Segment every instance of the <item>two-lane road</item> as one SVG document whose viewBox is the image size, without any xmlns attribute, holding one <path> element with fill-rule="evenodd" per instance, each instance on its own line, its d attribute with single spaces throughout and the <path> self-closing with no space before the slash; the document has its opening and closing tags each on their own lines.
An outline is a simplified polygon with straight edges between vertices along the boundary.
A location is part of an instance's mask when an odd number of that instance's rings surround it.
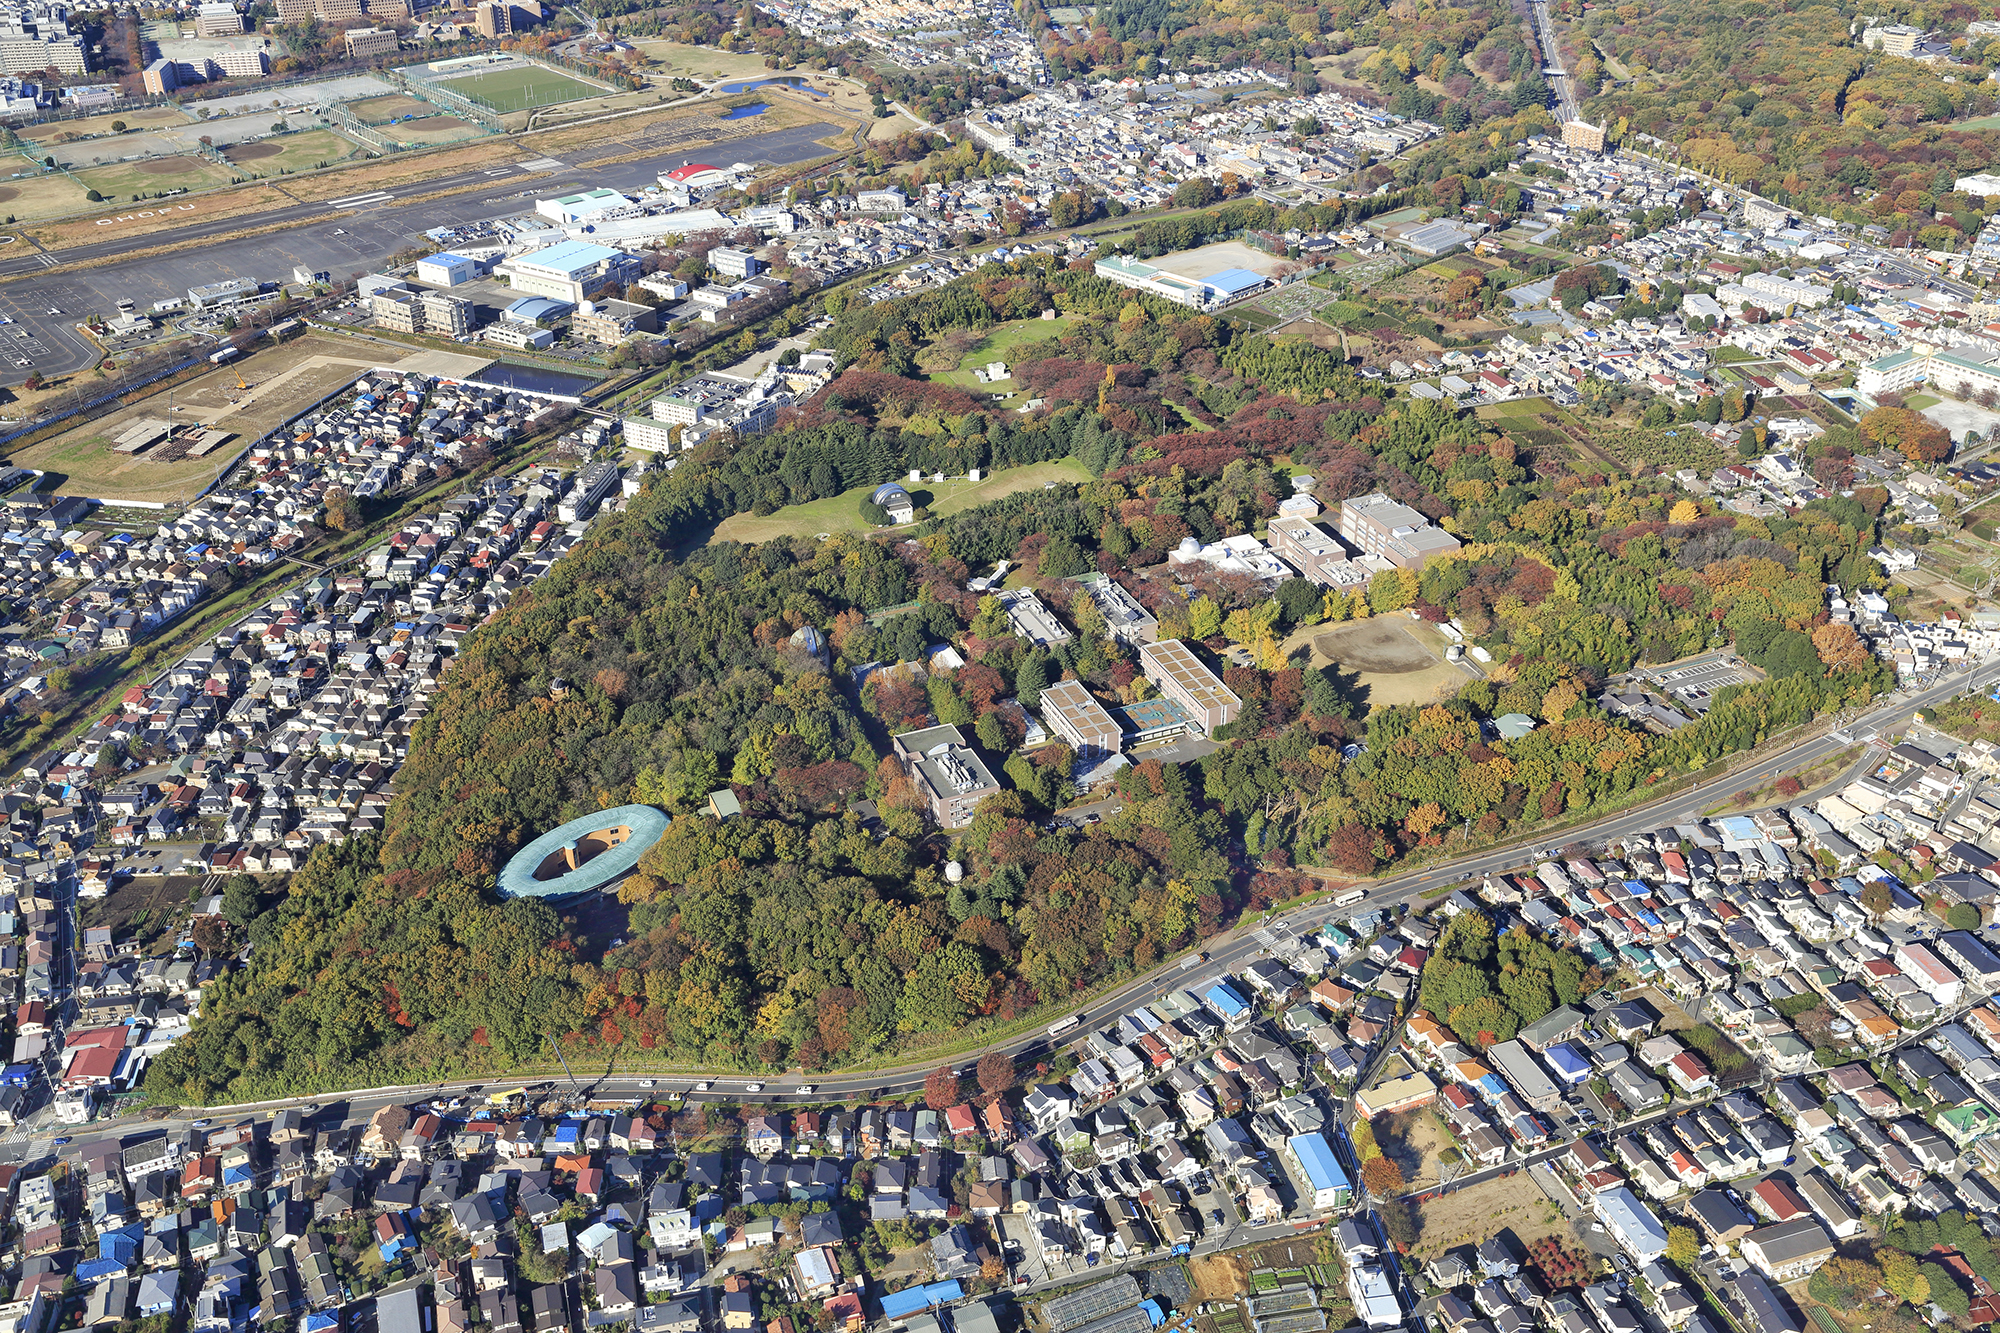
<svg viewBox="0 0 2000 1333">
<path fill-rule="evenodd" d="M 1488 850 L 1371 885 L 1362 907 L 1336 908 L 1326 899 L 1239 928 L 1209 941 L 1205 962 L 1195 953 L 1163 965 L 1085 1003 L 1079 1010 L 1083 1028 L 1107 1026 L 1128 1009 L 1173 989 L 1235 971 L 1266 950 L 1254 933 L 1260 929 L 1303 933 L 1361 910 L 1402 904 L 1436 890 L 1528 864 L 1534 855 L 1531 844 Z M 1709 786 L 1700 786 L 1563 833 L 1560 841 L 1601 845 L 1618 842 L 1666 825 L 1694 820 L 1728 791 L 1756 787 L 1812 766 L 1854 745 L 1899 729 L 1923 708 L 1969 691 L 1990 689 L 2000 678 L 2000 660 L 1953 674 L 1918 692 L 1897 692 L 1821 736 L 1764 755 Z M 579 1079 L 604 1101 L 676 1094 L 703 1100 L 785 1104 L 830 1103 L 919 1090 L 936 1059 L 883 1069 L 814 1076 L 769 1076 L 759 1079 L 731 1073 L 626 1073 L 579 1067 Z M 550 1079 L 546 1073 L 530 1077 L 516 1073 L 218 1107 L 209 1114 L 224 1115 L 338 1101 L 362 1117 L 383 1105 L 465 1094 L 469 1091 Z M 1056 1045 L 1043 1030 L 996 1042 L 990 1047 L 1026 1063 Z M 137 1116 L 93 1125 L 91 1133 L 112 1133 L 141 1124 Z M 969 1074 L 982 1051 L 959 1056 L 961 1072 Z M 181 1116 L 163 1123 L 185 1125 L 191 1117 Z M 697 1083 L 710 1084 L 702 1093 L 692 1091 Z"/>
</svg>

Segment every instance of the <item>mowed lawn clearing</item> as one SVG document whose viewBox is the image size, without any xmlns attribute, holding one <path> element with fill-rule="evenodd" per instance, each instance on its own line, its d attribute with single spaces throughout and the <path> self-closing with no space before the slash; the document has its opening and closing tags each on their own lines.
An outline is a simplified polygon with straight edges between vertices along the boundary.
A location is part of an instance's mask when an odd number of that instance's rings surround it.
<svg viewBox="0 0 2000 1333">
<path fill-rule="evenodd" d="M 260 175 L 308 171 L 347 160 L 359 152 L 357 145 L 330 129 L 308 131 L 226 149 L 224 154 L 232 162 Z"/>
<path fill-rule="evenodd" d="M 603 95 L 606 89 L 536 66 L 514 67 L 442 80 L 439 85 L 499 112 L 515 112 Z"/>
<path fill-rule="evenodd" d="M 21 137 L 39 144 L 52 142 L 66 135 L 81 138 L 120 133 L 112 128 L 115 123 L 122 123 L 129 129 L 155 128 L 165 126 L 184 126 L 192 123 L 190 117 L 173 106 L 136 108 L 107 115 L 46 123 L 24 127 L 19 132 Z"/>
<path fill-rule="evenodd" d="M 1061 316 L 1051 321 L 1036 317 L 1011 321 L 994 327 L 981 342 L 962 356 L 957 369 L 938 372 L 928 376 L 932 381 L 1001 392 L 1012 388 L 1011 378 L 990 385 L 981 385 L 974 372 L 994 361 L 1011 362 L 1011 354 L 1017 348 L 1059 336 L 1076 321 L 1075 317 Z"/>
<path fill-rule="evenodd" d="M 661 67 L 668 77 L 681 76 L 713 80 L 771 77 L 774 72 L 765 64 L 763 55 L 733 53 L 660 40 L 637 40 L 632 43 L 648 60 Z"/>
<path fill-rule="evenodd" d="M 23 221 L 85 210 L 92 207 L 87 197 L 87 188 L 65 173 L 50 173 L 43 175 L 24 175 L 16 179 L 0 178 L 0 216 L 11 216 Z"/>
<path fill-rule="evenodd" d="M 200 190 L 231 184 L 231 172 L 207 160 L 190 155 L 86 168 L 73 173 L 86 189 L 95 189 L 109 201 L 132 199 L 142 195 L 151 197 L 172 189 Z"/>
<path fill-rule="evenodd" d="M 875 490 L 875 485 L 864 485 L 830 498 L 786 507 L 766 516 L 739 514 L 723 520 L 710 540 L 755 543 L 783 537 L 811 537 L 822 533 L 885 531 L 864 523 L 859 511 L 860 502 Z M 1090 479 L 1087 470 L 1074 460 L 1066 459 L 1002 470 L 973 483 L 962 477 L 939 483 L 926 482 L 910 487 L 913 497 L 922 502 L 926 493 L 932 517 L 943 517 L 986 502 L 1053 483 L 1081 483 Z"/>
</svg>

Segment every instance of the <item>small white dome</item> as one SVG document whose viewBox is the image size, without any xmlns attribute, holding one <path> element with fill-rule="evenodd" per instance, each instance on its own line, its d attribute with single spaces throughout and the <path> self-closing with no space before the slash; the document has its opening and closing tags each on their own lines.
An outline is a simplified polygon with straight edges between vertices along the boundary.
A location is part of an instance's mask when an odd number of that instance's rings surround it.
<svg viewBox="0 0 2000 1333">
<path fill-rule="evenodd" d="M 1179 544 L 1178 549 L 1182 554 L 1193 555 L 1198 554 L 1201 549 L 1201 544 L 1195 536 L 1187 536 Z"/>
</svg>

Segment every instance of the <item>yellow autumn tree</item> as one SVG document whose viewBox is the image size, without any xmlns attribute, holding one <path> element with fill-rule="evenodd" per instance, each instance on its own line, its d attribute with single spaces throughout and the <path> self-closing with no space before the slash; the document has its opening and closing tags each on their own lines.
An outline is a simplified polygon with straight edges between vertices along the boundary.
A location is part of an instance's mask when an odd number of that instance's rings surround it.
<svg viewBox="0 0 2000 1333">
<path fill-rule="evenodd" d="M 1670 511 L 1668 520 L 1670 524 L 1683 525 L 1695 522 L 1700 516 L 1700 509 L 1692 500 L 1684 498 L 1675 503 Z"/>
</svg>

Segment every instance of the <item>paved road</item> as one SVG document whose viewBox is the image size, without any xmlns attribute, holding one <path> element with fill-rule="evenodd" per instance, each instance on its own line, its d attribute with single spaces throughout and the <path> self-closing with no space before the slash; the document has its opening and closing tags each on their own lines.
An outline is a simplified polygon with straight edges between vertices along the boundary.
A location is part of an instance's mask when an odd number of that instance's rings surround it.
<svg viewBox="0 0 2000 1333">
<path fill-rule="evenodd" d="M 1564 842 L 1611 843 L 1672 823 L 1691 821 L 1728 791 L 1758 786 L 1810 766 L 1854 744 L 1898 730 L 1920 709 L 1973 689 L 1991 689 L 2000 679 L 2000 660 L 1954 674 L 1919 692 L 1899 691 L 1823 736 L 1767 754 L 1718 783 L 1696 788 L 1568 832 Z M 738 1076 L 629 1074 L 605 1067 L 576 1067 L 577 1077 L 602 1101 L 679 1092 L 696 1100 L 824 1103 L 918 1090 L 932 1064 L 806 1079 L 790 1075 L 755 1081 Z M 1265 951 L 1253 931 L 1275 925 L 1300 934 L 1356 911 L 1322 901 L 1262 922 L 1249 922 L 1211 941 L 1206 956 L 1191 954 L 1095 999 L 1079 1011 L 1086 1026 L 1106 1026 L 1130 1008 L 1177 988 L 1232 972 Z M 1364 907 L 1377 908 L 1406 903 L 1432 890 L 1523 866 L 1532 858 L 1532 847 L 1520 846 L 1489 851 L 1397 877 L 1370 888 Z M 218 1108 L 214 1116 L 259 1113 L 289 1106 L 341 1104 L 362 1118 L 381 1106 L 520 1084 L 523 1076 L 496 1075 L 483 1078 L 355 1091 L 343 1097 L 292 1098 Z M 1056 1044 L 1042 1031 L 992 1046 L 1023 1060 L 1037 1058 Z M 143 1123 L 136 1116 L 94 1124 L 92 1134 L 116 1133 Z M 965 1056 L 961 1071 L 969 1075 L 978 1055 Z M 188 1116 L 157 1123 L 186 1125 Z"/>
<path fill-rule="evenodd" d="M 234 278 L 288 282 L 298 267 L 343 278 L 369 272 L 434 229 L 466 226 L 532 211 L 534 199 L 597 186 L 632 192 L 654 183 L 659 173 L 690 161 L 799 163 L 830 153 L 814 140 L 835 131 L 830 124 L 816 123 L 730 140 L 701 149 L 676 146 L 644 159 L 529 179 L 524 172 L 549 170 L 529 140 L 516 164 L 449 173 L 392 189 L 296 205 L 249 217 L 201 219 L 201 199 L 152 201 L 111 217 L 133 220 L 105 226 L 106 239 L 51 252 L 27 249 L 24 241 L 0 248 L 0 276 L 32 275 L 0 287 L 0 310 L 14 322 L 0 327 L 0 384 L 17 384 L 33 373 L 60 374 L 90 363 L 95 354 L 74 328 L 86 313 L 110 314 L 120 299 L 132 299 L 142 309 L 196 285 Z M 285 230 L 216 247 L 80 270 L 77 264 L 117 257 L 136 248 L 201 239 L 276 224 Z M 491 180 L 493 192 L 415 203 L 410 198 Z M 40 340 L 41 349 L 24 351 L 31 365 L 16 365 L 21 333 Z M 336 210 L 354 214 L 337 220 L 321 220 Z"/>
</svg>

